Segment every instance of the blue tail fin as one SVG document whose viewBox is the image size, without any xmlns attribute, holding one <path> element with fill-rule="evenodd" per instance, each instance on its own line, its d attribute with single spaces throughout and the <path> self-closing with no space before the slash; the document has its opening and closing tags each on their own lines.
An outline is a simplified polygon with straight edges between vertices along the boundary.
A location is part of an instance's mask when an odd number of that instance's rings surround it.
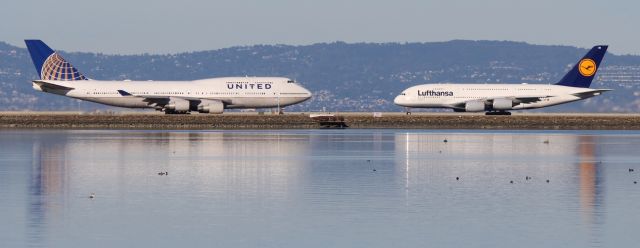
<svg viewBox="0 0 640 248">
<path fill-rule="evenodd" d="M 565 86 L 576 87 L 589 88 L 592 81 L 606 52 L 608 46 L 604 45 L 594 46 L 556 85 L 561 85 Z"/>
<path fill-rule="evenodd" d="M 80 72 L 57 53 L 40 40 L 25 40 L 26 45 L 30 54 L 39 76 L 43 80 L 57 80 L 64 81 L 89 80 L 84 76 Z"/>
</svg>

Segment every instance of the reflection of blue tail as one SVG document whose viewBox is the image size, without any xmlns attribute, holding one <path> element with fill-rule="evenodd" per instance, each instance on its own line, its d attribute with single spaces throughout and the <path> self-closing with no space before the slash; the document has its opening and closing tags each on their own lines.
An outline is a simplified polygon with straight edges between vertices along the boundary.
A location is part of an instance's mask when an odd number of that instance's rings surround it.
<svg viewBox="0 0 640 248">
<path fill-rule="evenodd" d="M 592 81 L 606 52 L 608 46 L 604 45 L 600 45 L 598 46 L 594 46 L 572 69 L 556 84 L 559 85 L 575 87 L 589 88 Z"/>
<path fill-rule="evenodd" d="M 65 81 L 86 80 L 88 79 L 57 53 L 40 40 L 25 40 L 26 45 L 30 54 L 39 76 L 43 80 L 56 80 Z"/>
</svg>

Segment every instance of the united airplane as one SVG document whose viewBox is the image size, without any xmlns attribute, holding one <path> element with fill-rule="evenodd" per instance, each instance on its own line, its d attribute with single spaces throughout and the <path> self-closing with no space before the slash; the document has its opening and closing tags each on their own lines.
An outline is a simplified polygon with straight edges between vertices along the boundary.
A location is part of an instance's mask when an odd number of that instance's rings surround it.
<svg viewBox="0 0 640 248">
<path fill-rule="evenodd" d="M 302 102 L 310 98 L 312 93 L 291 79 L 280 77 L 233 77 L 213 78 L 189 81 L 106 81 L 89 79 L 68 62 L 57 52 L 53 50 L 40 40 L 24 40 L 28 49 L 40 79 L 32 81 L 34 89 L 40 91 L 93 102 L 119 107 L 134 108 L 152 108 L 170 114 L 192 112 L 220 114 L 226 109 L 261 108 L 279 108 Z"/>
<path fill-rule="evenodd" d="M 593 89 L 589 88 L 608 47 L 604 45 L 594 46 L 557 84 L 444 84 L 426 84 L 414 86 L 405 90 L 393 100 L 396 105 L 407 107 L 407 115 L 411 108 L 450 108 L 457 112 L 485 112 L 490 115 L 510 115 L 509 110 L 517 110 L 541 108 L 576 101 L 596 96 L 611 89 Z"/>
</svg>

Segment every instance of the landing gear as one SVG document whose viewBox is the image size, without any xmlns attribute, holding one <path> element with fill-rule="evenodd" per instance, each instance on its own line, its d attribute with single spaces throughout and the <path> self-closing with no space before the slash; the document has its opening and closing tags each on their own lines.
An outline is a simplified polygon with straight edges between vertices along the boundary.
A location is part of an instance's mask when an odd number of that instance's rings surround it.
<svg viewBox="0 0 640 248">
<path fill-rule="evenodd" d="M 166 109 L 165 108 L 164 112 L 166 115 L 179 114 L 190 114 L 189 112 L 183 111 L 180 112 L 172 110 Z"/>
<path fill-rule="evenodd" d="M 511 115 L 511 112 L 503 111 L 493 111 L 489 112 L 486 112 L 485 115 L 507 115 L 507 116 Z"/>
<path fill-rule="evenodd" d="M 284 108 L 282 108 L 278 107 L 278 108 L 274 110 L 275 109 L 271 108 L 271 113 L 275 115 L 283 115 L 284 113 Z"/>
<path fill-rule="evenodd" d="M 412 113 L 411 112 L 411 108 L 406 107 L 405 109 L 406 115 L 411 115 Z"/>
</svg>

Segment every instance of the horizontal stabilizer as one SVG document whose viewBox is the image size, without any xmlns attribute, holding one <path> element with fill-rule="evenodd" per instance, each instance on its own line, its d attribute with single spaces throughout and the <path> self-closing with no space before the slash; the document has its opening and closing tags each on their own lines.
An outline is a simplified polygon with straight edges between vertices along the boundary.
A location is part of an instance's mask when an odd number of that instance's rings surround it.
<svg viewBox="0 0 640 248">
<path fill-rule="evenodd" d="M 45 81 L 37 80 L 33 80 L 35 81 L 31 81 L 42 88 L 45 88 L 53 90 L 73 90 L 74 88 L 56 84 L 50 83 Z"/>
<path fill-rule="evenodd" d="M 607 91 L 611 91 L 611 89 L 599 89 L 595 90 L 591 90 L 591 91 L 576 93 L 572 95 L 579 97 L 583 99 L 599 95 Z"/>
</svg>

